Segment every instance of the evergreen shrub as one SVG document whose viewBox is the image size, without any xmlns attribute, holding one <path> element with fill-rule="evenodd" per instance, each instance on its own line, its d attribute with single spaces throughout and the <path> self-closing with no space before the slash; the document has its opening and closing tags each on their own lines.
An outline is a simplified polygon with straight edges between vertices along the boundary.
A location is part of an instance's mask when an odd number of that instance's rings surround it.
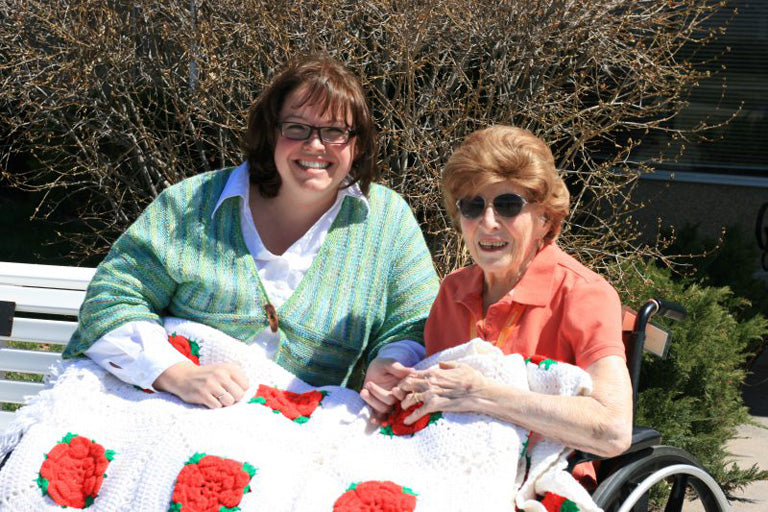
<svg viewBox="0 0 768 512">
<path fill-rule="evenodd" d="M 654 427 L 662 433 L 663 443 L 689 450 L 728 492 L 757 479 L 768 478 L 768 473 L 754 466 L 746 470 L 738 468 L 726 448 L 726 442 L 735 436 L 737 427 L 750 421 L 739 389 L 746 376 L 744 362 L 751 355 L 748 349 L 750 345 L 768 334 L 768 321 L 760 314 L 738 320 L 737 315 L 747 304 L 746 299 L 735 296 L 728 287 L 707 286 L 689 279 L 675 279 L 669 268 L 661 268 L 651 263 L 640 263 L 637 272 L 624 272 L 627 288 L 622 294 L 622 302 L 636 309 L 649 298 L 663 298 L 683 305 L 688 311 L 687 319 L 677 322 L 653 319 L 671 333 L 671 346 L 665 360 L 646 353 L 643 362 L 635 423 Z"/>
</svg>

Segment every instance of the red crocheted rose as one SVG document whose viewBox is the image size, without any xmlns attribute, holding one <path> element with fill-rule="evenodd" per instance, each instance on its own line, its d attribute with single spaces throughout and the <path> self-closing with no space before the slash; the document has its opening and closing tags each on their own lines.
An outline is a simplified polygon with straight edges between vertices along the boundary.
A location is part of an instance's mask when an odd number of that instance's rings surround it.
<svg viewBox="0 0 768 512">
<path fill-rule="evenodd" d="M 185 337 L 174 333 L 168 337 L 169 343 L 178 351 L 190 360 L 196 365 L 200 365 L 199 356 L 199 345 L 195 342 Z"/>
<path fill-rule="evenodd" d="M 391 436 L 398 436 L 411 435 L 422 430 L 439 419 L 443 415 L 439 412 L 424 415 L 415 422 L 409 425 L 405 425 L 404 421 L 413 411 L 422 405 L 421 402 L 413 405 L 407 409 L 403 410 L 400 403 L 398 402 L 388 416 L 382 423 L 381 433 Z"/>
<path fill-rule="evenodd" d="M 580 512 L 578 506 L 573 502 L 559 495 L 552 493 L 546 493 L 544 497 L 540 501 L 547 511 L 548 512 Z"/>
<path fill-rule="evenodd" d="M 260 385 L 256 394 L 248 403 L 259 403 L 271 408 L 276 413 L 281 413 L 286 417 L 298 423 L 303 423 L 307 421 L 320 404 L 322 400 L 327 394 L 327 392 L 316 390 L 300 394 L 274 388 L 264 385 Z"/>
<path fill-rule="evenodd" d="M 558 361 L 552 359 L 542 355 L 535 354 L 525 359 L 526 362 L 530 362 L 537 365 L 537 366 L 542 367 L 546 370 L 548 370 L 550 366 L 554 364 L 558 364 Z"/>
<path fill-rule="evenodd" d="M 339 497 L 334 504 L 333 512 L 414 512 L 416 505 L 416 494 L 408 488 L 402 487 L 390 481 L 369 481 L 351 485 L 344 494 Z"/>
<path fill-rule="evenodd" d="M 169 512 L 220 512 L 220 510 L 237 511 L 244 494 L 251 491 L 249 484 L 256 471 L 250 464 L 203 453 L 196 453 L 185 465 L 178 475 L 173 492 Z"/>
<path fill-rule="evenodd" d="M 105 450 L 103 446 L 84 437 L 69 433 L 48 453 L 40 469 L 37 485 L 41 488 L 43 495 L 49 495 L 54 502 L 63 507 L 85 508 L 91 505 L 99 492 L 105 476 L 106 469 L 115 454 L 112 450 Z"/>
</svg>

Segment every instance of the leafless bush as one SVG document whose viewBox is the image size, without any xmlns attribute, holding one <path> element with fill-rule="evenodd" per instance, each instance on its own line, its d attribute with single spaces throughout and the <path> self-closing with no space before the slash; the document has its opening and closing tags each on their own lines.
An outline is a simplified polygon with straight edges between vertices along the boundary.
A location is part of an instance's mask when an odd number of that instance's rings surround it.
<svg viewBox="0 0 768 512">
<path fill-rule="evenodd" d="M 655 248 L 639 248 L 628 214 L 634 207 L 627 196 L 642 167 L 628 164 L 629 154 L 646 132 L 659 129 L 685 105 L 686 95 L 702 74 L 695 62 L 681 58 L 680 48 L 697 48 L 718 34 L 704 23 L 722 3 L 712 0 L 556 0 L 500 2 L 496 0 L 349 1 L 169 0 L 160 3 L 143 0 L 0 0 L 0 125 L 5 157 L 18 149 L 31 152 L 40 165 L 25 172 L 3 166 L 1 175 L 11 184 L 29 190 L 57 191 L 56 200 L 78 205 L 78 216 L 91 230 L 77 241 L 80 254 L 100 254 L 161 189 L 185 176 L 241 161 L 238 145 L 247 108 L 275 70 L 290 57 L 310 51 L 324 51 L 338 57 L 358 73 L 368 90 L 381 132 L 383 180 L 408 198 L 421 223 L 442 273 L 465 262 L 466 256 L 443 211 L 438 185 L 441 169 L 449 154 L 468 132 L 497 122 L 529 128 L 554 146 L 559 167 L 565 172 L 574 197 L 572 213 L 562 239 L 564 245 L 598 270 L 641 251 L 652 254 Z M 40 215 L 54 215 L 56 201 L 44 200 Z M 669 138 L 689 135 L 670 130 Z"/>
</svg>

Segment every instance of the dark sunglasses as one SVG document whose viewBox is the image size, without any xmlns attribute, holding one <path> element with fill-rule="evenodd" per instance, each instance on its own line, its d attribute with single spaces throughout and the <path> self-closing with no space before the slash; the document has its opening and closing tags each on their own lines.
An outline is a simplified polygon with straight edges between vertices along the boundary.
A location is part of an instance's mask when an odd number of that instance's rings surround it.
<svg viewBox="0 0 768 512">
<path fill-rule="evenodd" d="M 524 197 L 516 194 L 507 193 L 496 196 L 491 202 L 493 208 L 496 214 L 502 217 L 509 218 L 517 216 L 528 202 Z M 476 196 L 473 198 L 466 198 L 460 199 L 455 203 L 462 216 L 468 219 L 476 219 L 483 215 L 486 209 L 486 200 L 480 196 Z"/>
</svg>

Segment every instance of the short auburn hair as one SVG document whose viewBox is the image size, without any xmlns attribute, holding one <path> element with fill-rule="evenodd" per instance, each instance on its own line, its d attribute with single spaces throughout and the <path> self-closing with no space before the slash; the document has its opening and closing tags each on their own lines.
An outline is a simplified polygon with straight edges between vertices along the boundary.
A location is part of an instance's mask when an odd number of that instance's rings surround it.
<svg viewBox="0 0 768 512">
<path fill-rule="evenodd" d="M 259 96 L 249 111 L 247 131 L 241 143 L 249 165 L 250 180 L 265 198 L 277 197 L 281 184 L 281 179 L 274 162 L 274 150 L 279 132 L 280 112 L 287 97 L 301 88 L 304 92 L 299 99 L 299 105 L 317 105 L 325 112 L 333 111 L 345 121 L 350 114 L 353 122 L 350 127 L 356 139 L 355 154 L 346 187 L 358 182 L 363 193 L 367 194 L 371 183 L 377 176 L 376 162 L 378 150 L 375 127 L 362 85 L 354 74 L 333 58 L 323 55 L 313 55 L 293 60 L 277 75 Z"/>
<path fill-rule="evenodd" d="M 542 204 L 552 226 L 545 237 L 545 242 L 553 242 L 561 232 L 564 218 L 568 215 L 570 195 L 564 182 L 556 169 L 553 155 L 545 142 L 527 130 L 511 126 L 497 125 L 471 133 L 449 158 L 442 175 L 442 190 L 445 206 L 456 229 L 460 231 L 459 215 L 456 203 L 457 199 L 477 196 L 481 188 L 487 185 L 503 182 L 510 182 L 525 189 L 528 201 Z"/>
</svg>

